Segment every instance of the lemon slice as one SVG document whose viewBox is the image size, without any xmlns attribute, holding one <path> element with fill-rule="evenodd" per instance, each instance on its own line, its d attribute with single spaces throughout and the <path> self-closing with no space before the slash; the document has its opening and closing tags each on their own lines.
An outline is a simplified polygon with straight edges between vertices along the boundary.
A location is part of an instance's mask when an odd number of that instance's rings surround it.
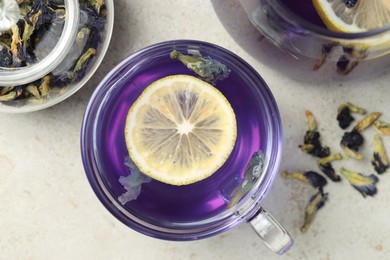
<svg viewBox="0 0 390 260">
<path fill-rule="evenodd" d="M 390 23 L 390 0 L 313 0 L 313 4 L 322 20 L 329 29 L 342 32 L 353 33 L 361 32 L 378 28 Z"/>
<path fill-rule="evenodd" d="M 126 145 L 130 156 L 141 172 L 156 180 L 173 185 L 186 185 L 202 180 L 210 176 L 223 165 L 231 153 L 235 144 L 237 134 L 236 119 L 233 109 L 221 92 L 211 85 L 195 77 L 184 75 L 175 75 L 162 78 L 154 82 L 146 88 L 130 108 L 126 119 L 125 134 Z"/>
</svg>

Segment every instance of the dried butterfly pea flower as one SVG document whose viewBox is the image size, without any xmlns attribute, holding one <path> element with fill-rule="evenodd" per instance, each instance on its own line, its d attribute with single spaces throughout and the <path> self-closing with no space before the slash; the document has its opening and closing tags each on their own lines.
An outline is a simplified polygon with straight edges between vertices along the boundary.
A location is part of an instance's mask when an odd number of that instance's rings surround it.
<svg viewBox="0 0 390 260">
<path fill-rule="evenodd" d="M 226 198 L 229 200 L 228 208 L 235 206 L 253 187 L 262 175 L 265 163 L 265 158 L 264 154 L 260 151 L 253 153 L 251 158 L 245 169 L 245 173 L 244 177 L 238 186 L 232 191 L 230 198 Z"/>
<path fill-rule="evenodd" d="M 332 51 L 335 46 L 338 46 L 338 44 L 333 42 L 331 43 L 323 44 L 321 49 L 321 53 L 319 58 L 315 63 L 313 66 L 313 70 L 317 70 L 323 65 L 326 60 L 328 56 Z"/>
<path fill-rule="evenodd" d="M 343 46 L 343 50 L 344 54 L 340 56 L 339 60 L 336 64 L 337 68 L 337 72 L 342 75 L 347 75 L 358 65 L 359 61 L 364 59 L 367 55 L 366 54 L 366 50 L 364 49 L 356 49 L 352 47 L 347 47 Z"/>
<path fill-rule="evenodd" d="M 323 188 L 319 188 L 315 190 L 315 192 L 310 198 L 305 210 L 304 222 L 300 229 L 302 233 L 303 232 L 306 232 L 313 221 L 315 216 L 319 209 L 323 207 L 328 198 L 328 193 L 324 193 L 322 189 Z"/>
<path fill-rule="evenodd" d="M 305 183 L 309 184 L 315 188 L 320 188 L 324 187 L 327 183 L 326 179 L 322 176 L 316 172 L 312 171 L 302 172 L 292 172 L 290 173 L 286 171 L 282 172 L 282 177 L 286 179 L 294 179 L 299 180 Z"/>
<path fill-rule="evenodd" d="M 8 90 L 9 91 L 5 93 L 1 95 L 0 96 L 0 101 L 8 101 L 16 99 L 23 95 L 24 93 L 23 89 L 19 87 L 10 87 L 8 88 L 4 88 Z"/>
<path fill-rule="evenodd" d="M 373 196 L 377 193 L 377 189 L 375 185 L 379 180 L 374 174 L 367 176 L 357 172 L 346 170 L 348 169 L 342 168 L 341 167 L 340 172 L 349 182 L 355 189 L 361 193 L 363 197 L 369 196 Z"/>
<path fill-rule="evenodd" d="M 360 160 L 364 158 L 363 157 L 358 151 L 360 147 L 364 142 L 364 138 L 363 137 L 358 131 L 354 130 L 350 131 L 352 132 L 345 132 L 340 143 L 343 150 L 347 156 Z"/>
<path fill-rule="evenodd" d="M 26 87 L 26 91 L 30 93 L 32 95 L 38 99 L 36 100 L 42 100 L 42 97 L 40 92 L 37 86 L 36 86 L 32 84 L 31 84 Z"/>
<path fill-rule="evenodd" d="M 123 187 L 123 189 L 127 192 L 125 192 L 121 195 L 118 197 L 118 201 L 123 205 L 124 205 L 129 202 L 135 200 L 141 193 L 141 186 L 144 184 L 151 182 L 152 179 L 142 173 L 135 164 L 130 158 L 128 155 L 125 159 L 125 164 L 128 168 L 130 172 L 130 175 L 126 176 L 120 176 L 118 180 L 119 182 Z"/>
<path fill-rule="evenodd" d="M 360 160 L 364 157 L 362 155 L 358 153 L 360 146 L 364 143 L 364 139 L 361 133 L 363 131 L 368 127 L 374 123 L 377 118 L 382 114 L 378 112 L 373 112 L 368 115 L 364 118 L 359 121 L 356 125 L 351 132 L 345 132 L 340 143 L 343 150 L 347 155 L 356 159 Z"/>
<path fill-rule="evenodd" d="M 105 18 L 101 16 L 91 8 L 87 6 L 81 6 L 80 8 L 84 13 L 87 18 L 85 22 L 85 26 L 88 28 L 95 29 L 99 31 L 99 32 L 103 30 L 104 28 L 105 22 Z"/>
<path fill-rule="evenodd" d="M 85 74 L 88 63 L 93 56 L 96 55 L 96 50 L 92 48 L 89 48 L 79 59 L 76 64 L 73 70 L 73 79 L 78 80 L 82 78 Z"/>
<path fill-rule="evenodd" d="M 19 67 L 23 65 L 23 61 L 22 57 L 26 55 L 23 54 L 24 52 L 22 45 L 22 40 L 20 34 L 20 29 L 18 25 L 19 23 L 16 25 L 15 25 L 11 28 L 12 34 L 11 50 L 12 56 L 12 66 L 15 67 Z"/>
<path fill-rule="evenodd" d="M 300 149 L 305 152 L 314 156 L 321 158 L 328 156 L 330 153 L 330 149 L 327 147 L 323 147 L 320 141 L 320 135 L 318 131 L 317 130 L 317 124 L 313 114 L 309 111 L 305 111 L 305 114 L 307 118 L 308 125 L 308 129 L 304 137 L 304 143 L 300 145 L 299 146 Z"/>
<path fill-rule="evenodd" d="M 5 95 L 12 91 L 15 87 L 0 87 L 0 96 Z"/>
<path fill-rule="evenodd" d="M 347 103 L 340 105 L 338 109 L 337 120 L 339 122 L 339 126 L 343 129 L 346 129 L 354 119 L 351 114 L 351 112 L 354 112 L 363 115 L 366 113 L 366 110 L 362 108 L 356 106 L 348 102 L 349 103 Z"/>
<path fill-rule="evenodd" d="M 9 51 L 11 47 L 12 37 L 12 36 L 8 31 L 6 32 L 2 32 L 0 39 L 0 46 L 6 47 Z"/>
<path fill-rule="evenodd" d="M 50 90 L 50 84 L 51 80 L 50 76 L 45 76 L 42 81 L 42 82 L 38 88 L 40 93 L 41 93 L 40 97 L 45 97 L 49 94 Z"/>
<path fill-rule="evenodd" d="M 26 16 L 29 11 L 30 13 L 31 7 L 31 0 L 17 0 L 19 5 L 20 15 L 22 17 Z"/>
<path fill-rule="evenodd" d="M 371 113 L 364 118 L 360 120 L 354 128 L 354 130 L 359 131 L 357 132 L 361 132 L 363 131 L 374 123 L 381 114 L 380 112 L 374 112 L 372 113 Z"/>
<path fill-rule="evenodd" d="M 12 58 L 11 53 L 9 49 L 6 45 L 0 45 L 0 67 L 10 67 L 12 63 Z"/>
<path fill-rule="evenodd" d="M 376 134 L 374 137 L 374 151 L 373 156 L 371 160 L 371 162 L 374 167 L 375 171 L 379 174 L 381 174 L 385 172 L 389 167 L 389 161 L 380 135 Z"/>
<path fill-rule="evenodd" d="M 337 68 L 337 72 L 342 75 L 347 75 L 358 65 L 358 61 L 352 60 L 348 57 L 346 55 L 342 55 L 339 59 L 336 64 Z"/>
<path fill-rule="evenodd" d="M 353 47 L 351 47 L 343 46 L 343 50 L 344 54 L 346 54 L 351 57 L 351 58 L 360 60 L 365 58 L 367 57 L 366 50 L 367 49 L 357 49 Z"/>
<path fill-rule="evenodd" d="M 204 57 L 198 52 L 192 52 L 192 56 L 183 54 L 176 50 L 173 50 L 170 54 L 171 59 L 177 59 L 183 63 L 189 69 L 193 71 L 204 80 L 210 83 L 214 84 L 218 80 L 222 80 L 228 77 L 230 73 L 230 69 L 225 65 L 218 61 L 208 57 Z"/>
<path fill-rule="evenodd" d="M 81 2 L 82 4 L 91 6 L 95 10 L 97 14 L 101 14 L 100 13 L 104 5 L 105 0 L 80 0 L 80 4 Z"/>
<path fill-rule="evenodd" d="M 390 135 L 390 124 L 379 120 L 376 120 L 373 124 L 374 128 L 381 133 L 385 135 Z"/>
<path fill-rule="evenodd" d="M 337 182 L 341 181 L 341 180 L 340 176 L 336 174 L 334 169 L 331 163 L 332 162 L 336 160 L 340 160 L 344 157 L 339 153 L 335 154 L 333 154 L 326 157 L 322 158 L 317 161 L 319 167 L 324 174 L 329 177 L 332 181 Z"/>
</svg>

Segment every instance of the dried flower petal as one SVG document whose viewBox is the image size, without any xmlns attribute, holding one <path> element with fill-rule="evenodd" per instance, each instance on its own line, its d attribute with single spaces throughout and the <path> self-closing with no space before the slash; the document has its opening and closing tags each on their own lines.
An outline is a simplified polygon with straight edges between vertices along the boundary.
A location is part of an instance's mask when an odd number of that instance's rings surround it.
<svg viewBox="0 0 390 260">
<path fill-rule="evenodd" d="M 374 174 L 367 176 L 360 173 L 347 170 L 344 168 L 340 168 L 340 173 L 348 180 L 351 185 L 365 197 L 368 195 L 373 196 L 377 193 L 377 189 L 375 185 L 379 180 Z"/>
<path fill-rule="evenodd" d="M 31 84 L 26 87 L 26 91 L 27 91 L 38 99 L 41 99 L 42 98 L 40 92 L 36 86 Z"/>
<path fill-rule="evenodd" d="M 73 77 L 76 81 L 77 80 L 83 77 L 86 72 L 86 69 L 88 64 L 92 57 L 96 54 L 96 50 L 92 48 L 89 48 L 78 60 L 73 71 Z"/>
<path fill-rule="evenodd" d="M 18 67 L 22 66 L 21 52 L 23 51 L 22 44 L 22 40 L 20 36 L 20 28 L 17 26 L 19 25 L 15 25 L 11 28 L 12 34 L 12 39 L 11 46 L 12 58 L 13 64 L 12 62 L 13 67 Z"/>
<path fill-rule="evenodd" d="M 354 112 L 362 115 L 366 113 L 366 112 L 367 111 L 362 108 L 356 106 L 348 102 L 349 103 L 341 104 L 338 109 L 337 119 L 339 123 L 339 125 L 342 129 L 346 129 L 354 119 L 351 114 L 351 112 Z"/>
<path fill-rule="evenodd" d="M 381 133 L 385 135 L 390 135 L 390 124 L 379 120 L 376 120 L 373 124 L 374 128 L 380 132 Z"/>
<path fill-rule="evenodd" d="M 214 85 L 217 80 L 222 80 L 228 77 L 230 73 L 230 69 L 225 65 L 218 61 L 208 57 L 204 57 L 198 52 L 192 52 L 192 56 L 183 54 L 176 50 L 173 50 L 170 54 L 171 59 L 177 59 L 187 66 L 187 68 L 193 71 L 204 80 Z"/>
<path fill-rule="evenodd" d="M 42 81 L 41 85 L 38 88 L 41 94 L 41 97 L 45 97 L 49 94 L 50 90 L 50 85 L 49 85 L 51 81 L 51 80 L 50 76 L 45 76 Z"/>
<path fill-rule="evenodd" d="M 342 55 L 336 63 L 337 69 L 338 74 L 344 75 L 348 75 L 358 64 L 358 61 L 354 60 L 352 60 L 345 55 Z"/>
<path fill-rule="evenodd" d="M 357 132 L 361 132 L 374 123 L 381 114 L 380 112 L 374 112 L 372 113 L 371 113 L 364 118 L 359 121 L 358 122 L 354 128 Z"/>
<path fill-rule="evenodd" d="M 389 161 L 380 135 L 376 134 L 374 137 L 374 151 L 373 156 L 371 162 L 374 167 L 375 171 L 379 174 L 381 174 L 385 172 L 389 166 Z"/>
<path fill-rule="evenodd" d="M 305 152 L 314 156 L 321 158 L 328 156 L 330 153 L 330 151 L 328 147 L 323 147 L 320 141 L 320 135 L 318 131 L 317 130 L 317 124 L 312 112 L 308 111 L 304 111 L 307 118 L 308 125 L 308 129 L 304 137 L 304 143 L 300 145 L 299 146 L 300 149 Z"/>
<path fill-rule="evenodd" d="M 315 192 L 310 198 L 305 210 L 304 224 L 301 227 L 301 232 L 306 232 L 313 221 L 316 214 L 318 210 L 324 206 L 326 201 L 328 197 L 328 193 L 324 193 L 322 189 L 320 188 L 315 191 Z"/>
<path fill-rule="evenodd" d="M 294 179 L 299 180 L 305 183 L 309 184 L 315 188 L 320 188 L 324 187 L 327 183 L 326 179 L 322 176 L 316 172 L 312 171 L 302 172 L 293 172 L 289 173 L 285 170 L 282 174 L 282 177 L 288 179 Z"/>
<path fill-rule="evenodd" d="M 123 187 L 126 191 L 122 195 L 118 197 L 119 202 L 123 205 L 127 204 L 126 203 L 137 199 L 141 192 L 141 188 L 142 184 L 151 182 L 151 178 L 150 178 L 142 173 L 135 164 L 130 158 L 128 155 L 125 159 L 125 164 L 128 168 L 130 171 L 130 175 L 126 176 L 127 177 L 121 176 L 120 176 L 118 181 Z"/>
<path fill-rule="evenodd" d="M 345 132 L 340 143 L 343 150 L 346 154 L 347 155 L 356 159 L 360 160 L 364 157 L 362 155 L 358 153 L 358 151 L 360 147 L 364 142 L 364 138 L 363 137 L 359 132 L 354 129 L 350 132 Z"/>
<path fill-rule="evenodd" d="M 12 63 L 12 57 L 11 53 L 9 49 L 6 45 L 1 45 L 1 42 L 0 44 L 0 67 L 10 67 Z"/>
<path fill-rule="evenodd" d="M 23 95 L 23 89 L 19 87 L 5 87 L 7 88 L 2 88 L 3 90 L 7 90 L 7 92 L 3 91 L 6 93 L 0 95 L 0 101 L 9 101 L 17 99 Z"/>
<path fill-rule="evenodd" d="M 332 51 L 334 47 L 338 45 L 337 43 L 331 42 L 332 43 L 323 44 L 321 49 L 321 53 L 319 58 L 315 63 L 313 66 L 313 70 L 317 70 L 323 65 L 326 60 L 328 56 Z"/>
<path fill-rule="evenodd" d="M 341 181 L 341 180 L 340 176 L 336 174 L 334 169 L 331 163 L 332 162 L 336 160 L 340 160 L 344 157 L 339 153 L 335 154 L 333 154 L 326 157 L 322 158 L 317 161 L 319 167 L 324 174 L 329 177 L 332 181 L 337 182 Z"/>
</svg>

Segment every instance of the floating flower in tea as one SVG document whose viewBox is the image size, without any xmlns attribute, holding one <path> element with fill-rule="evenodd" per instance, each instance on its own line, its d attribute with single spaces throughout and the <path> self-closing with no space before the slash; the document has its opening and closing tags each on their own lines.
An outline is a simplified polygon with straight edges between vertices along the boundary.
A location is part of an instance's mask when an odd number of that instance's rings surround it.
<svg viewBox="0 0 390 260">
<path fill-rule="evenodd" d="M 230 208 L 236 205 L 253 187 L 257 181 L 262 175 L 265 162 L 265 158 L 264 154 L 260 151 L 253 154 L 247 166 L 246 166 L 244 179 L 241 182 L 241 183 L 232 193 L 228 206 Z"/>
<path fill-rule="evenodd" d="M 145 183 L 149 183 L 152 179 L 142 173 L 130 158 L 128 155 L 125 159 L 125 164 L 129 169 L 131 174 L 126 177 L 122 176 L 120 176 L 119 181 L 126 191 L 125 193 L 118 197 L 119 202 L 123 205 L 127 204 L 126 203 L 136 199 L 140 195 L 141 191 L 141 185 Z"/>
<path fill-rule="evenodd" d="M 187 66 L 187 68 L 193 71 L 200 77 L 204 80 L 210 83 L 215 84 L 217 80 L 223 80 L 229 76 L 230 70 L 227 66 L 216 60 L 212 59 L 208 57 L 204 57 L 197 51 L 189 51 L 193 56 L 185 55 L 176 50 L 175 50 L 170 53 L 170 57 L 173 59 L 177 59 Z"/>
</svg>

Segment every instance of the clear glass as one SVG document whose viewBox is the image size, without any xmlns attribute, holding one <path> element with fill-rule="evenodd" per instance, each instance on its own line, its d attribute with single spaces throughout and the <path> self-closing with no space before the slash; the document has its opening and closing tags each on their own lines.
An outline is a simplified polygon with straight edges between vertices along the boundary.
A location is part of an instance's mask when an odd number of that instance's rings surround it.
<svg viewBox="0 0 390 260">
<path fill-rule="evenodd" d="M 88 1 L 67 0 L 63 1 L 51 1 L 47 2 L 49 12 L 55 11 L 53 16 L 49 15 L 51 25 L 42 31 L 43 26 L 38 29 L 34 29 L 30 35 L 26 29 L 29 25 L 23 20 L 30 15 L 34 15 L 36 10 L 31 10 L 28 2 L 20 3 L 21 18 L 14 28 L 0 34 L 0 55 L 2 60 L 0 64 L 0 112 L 22 113 L 40 110 L 56 104 L 64 100 L 73 94 L 85 84 L 93 74 L 101 63 L 108 48 L 113 28 L 114 18 L 114 4 L 112 0 L 105 0 L 93 5 Z M 12 44 L 18 44 L 18 55 L 13 52 L 9 46 L 12 34 L 18 36 L 22 39 L 26 38 L 27 40 L 13 42 Z M 14 62 L 19 54 L 27 60 L 21 64 L 5 65 L 4 58 L 8 56 Z M 38 41 L 33 49 L 25 51 L 31 44 L 30 37 L 37 37 Z M 58 9 L 53 9 L 51 5 L 58 7 Z M 18 27 L 18 33 L 13 32 Z"/>
<path fill-rule="evenodd" d="M 282 144 L 282 128 L 276 103 L 267 85 L 256 71 L 243 60 L 234 54 L 218 46 L 204 42 L 185 40 L 180 40 L 160 43 L 146 48 L 130 56 L 110 72 L 93 93 L 84 117 L 81 133 L 81 149 L 83 162 L 87 177 L 94 191 L 105 207 L 118 219 L 128 226 L 146 235 L 162 239 L 183 241 L 205 238 L 225 231 L 259 214 L 261 210 L 260 203 L 269 190 L 280 163 Z M 227 78 L 216 82 L 215 86 L 223 93 L 232 106 L 236 114 L 238 130 L 237 142 L 230 156 L 222 167 L 209 178 L 189 185 L 177 186 L 165 184 L 154 180 L 143 181 L 136 196 L 132 201 L 124 203 L 121 199 L 126 191 L 120 180 L 136 174 L 136 170 L 128 162 L 128 154 L 124 138 L 124 130 L 128 109 L 147 86 L 152 82 L 165 76 L 179 74 L 196 75 L 180 62 L 169 57 L 173 49 L 189 55 L 197 53 L 225 64 L 231 71 Z M 264 225 L 258 229 L 260 234 L 267 233 L 264 239 L 272 244 L 270 236 L 275 241 L 282 241 L 282 246 L 272 248 L 280 254 L 292 245 L 292 240 L 286 231 L 282 234 L 276 232 L 271 236 Z M 286 242 L 286 233 L 289 238 Z"/>
<path fill-rule="evenodd" d="M 280 0 L 239 0 L 251 22 L 266 39 L 283 51 L 283 55 L 279 55 L 286 64 L 289 75 L 297 79 L 315 81 L 331 81 L 358 80 L 372 77 L 382 73 L 390 67 L 390 60 L 388 54 L 390 50 L 390 25 L 375 30 L 359 33 L 350 34 L 330 31 L 324 27 L 308 21 L 299 16 L 286 7 Z M 311 4 L 310 0 L 307 4 Z"/>
</svg>

